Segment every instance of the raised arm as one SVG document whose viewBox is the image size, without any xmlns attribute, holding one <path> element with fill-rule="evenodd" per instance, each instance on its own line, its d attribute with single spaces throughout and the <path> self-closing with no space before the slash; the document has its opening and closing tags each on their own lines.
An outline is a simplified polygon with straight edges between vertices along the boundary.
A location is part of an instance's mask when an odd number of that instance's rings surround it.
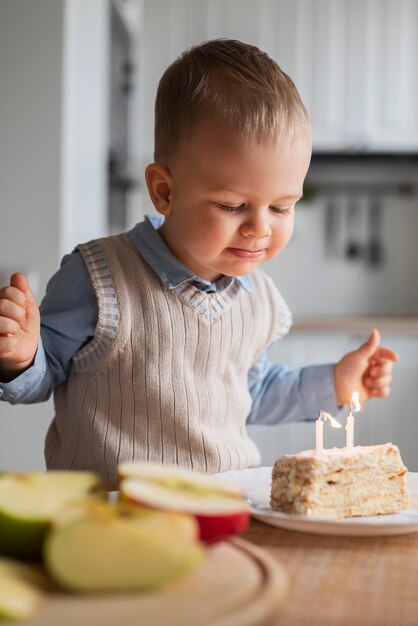
<svg viewBox="0 0 418 626">
<path fill-rule="evenodd" d="M 21 273 L 16 273 L 11 276 L 10 285 L 0 289 L 0 381 L 7 382 L 15 378 L 27 369 L 33 362 L 37 349 L 40 333 L 40 315 L 38 305 L 33 295 L 26 277 Z"/>
<path fill-rule="evenodd" d="M 348 403 L 354 390 L 359 391 L 361 403 L 373 397 L 385 398 L 389 395 L 392 378 L 393 365 L 398 359 L 398 355 L 390 349 L 380 345 L 380 333 L 373 328 L 367 341 L 353 351 L 347 354 L 335 365 L 335 381 L 336 395 L 338 404 Z"/>
</svg>

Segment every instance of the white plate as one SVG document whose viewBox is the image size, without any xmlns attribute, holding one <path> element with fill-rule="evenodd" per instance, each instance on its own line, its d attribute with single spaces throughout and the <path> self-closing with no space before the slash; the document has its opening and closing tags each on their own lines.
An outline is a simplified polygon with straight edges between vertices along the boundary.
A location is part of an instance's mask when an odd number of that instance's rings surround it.
<svg viewBox="0 0 418 626">
<path fill-rule="evenodd" d="M 236 485 L 241 489 L 251 505 L 252 516 L 260 521 L 270 525 L 290 530 L 317 534 L 355 536 L 377 536 L 406 534 L 418 531 L 418 509 L 412 507 L 401 513 L 376 516 L 351 518 L 339 521 L 315 519 L 308 519 L 304 517 L 273 511 L 269 504 L 269 500 L 272 468 L 267 467 L 227 472 L 215 475 L 220 479 Z M 412 495 L 418 495 L 418 473 L 408 473 L 408 486 Z"/>
</svg>

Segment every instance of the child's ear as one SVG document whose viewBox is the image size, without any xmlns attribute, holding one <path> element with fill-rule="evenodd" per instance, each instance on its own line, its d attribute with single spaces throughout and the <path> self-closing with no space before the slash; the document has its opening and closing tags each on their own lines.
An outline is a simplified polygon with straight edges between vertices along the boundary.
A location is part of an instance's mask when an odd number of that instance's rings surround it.
<svg viewBox="0 0 418 626">
<path fill-rule="evenodd" d="M 172 179 L 168 170 L 163 166 L 157 163 L 153 163 L 148 165 L 145 171 L 145 177 L 148 190 L 151 199 L 157 211 L 166 216 L 171 213 L 171 195 Z"/>
</svg>

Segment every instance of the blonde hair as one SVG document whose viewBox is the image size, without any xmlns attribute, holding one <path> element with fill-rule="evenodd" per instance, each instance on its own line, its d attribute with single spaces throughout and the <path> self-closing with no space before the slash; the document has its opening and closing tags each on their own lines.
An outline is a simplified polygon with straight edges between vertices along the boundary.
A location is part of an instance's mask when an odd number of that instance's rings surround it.
<svg viewBox="0 0 418 626">
<path fill-rule="evenodd" d="M 301 127 L 305 128 L 309 118 L 307 111 L 293 82 L 267 54 L 256 47 L 237 40 L 215 39 L 193 47 L 185 51 L 166 69 L 159 82 L 155 105 L 155 143 L 154 158 L 156 162 L 166 163 L 168 158 L 175 152 L 180 142 L 197 122 L 206 116 L 223 124 L 240 137 L 262 139 L 268 136 L 277 135 L 283 130 L 291 134 Z"/>
</svg>

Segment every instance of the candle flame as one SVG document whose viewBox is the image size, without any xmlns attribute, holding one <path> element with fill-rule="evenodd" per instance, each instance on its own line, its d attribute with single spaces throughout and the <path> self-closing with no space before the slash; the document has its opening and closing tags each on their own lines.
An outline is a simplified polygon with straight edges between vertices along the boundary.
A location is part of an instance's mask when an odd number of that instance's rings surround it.
<svg viewBox="0 0 418 626">
<path fill-rule="evenodd" d="M 342 428 L 342 424 L 337 421 L 332 415 L 324 411 L 320 411 L 319 420 L 322 419 L 325 421 L 328 420 L 333 428 Z"/>
<path fill-rule="evenodd" d="M 361 405 L 359 399 L 359 393 L 356 391 L 354 391 L 351 398 L 350 405 L 350 411 L 351 413 L 353 409 L 355 413 L 356 412 L 360 411 L 361 407 Z"/>
</svg>

